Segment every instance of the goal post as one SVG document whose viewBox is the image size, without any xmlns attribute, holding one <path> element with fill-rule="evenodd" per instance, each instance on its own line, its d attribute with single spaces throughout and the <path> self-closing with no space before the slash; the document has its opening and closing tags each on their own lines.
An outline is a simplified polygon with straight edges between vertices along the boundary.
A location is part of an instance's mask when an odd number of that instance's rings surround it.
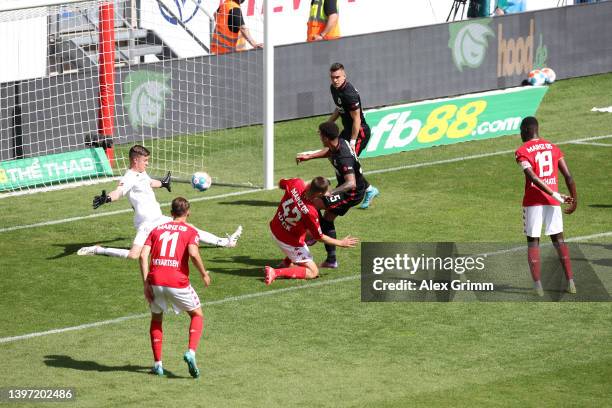
<svg viewBox="0 0 612 408">
<path fill-rule="evenodd" d="M 170 170 L 175 180 L 188 180 L 194 172 L 207 171 L 217 184 L 273 188 L 273 48 L 253 49 L 247 44 L 246 50 L 212 56 L 210 47 L 219 1 L 187 0 L 178 3 L 173 0 L 5 0 L 0 3 L 0 43 L 6 57 L 0 60 L 0 193 L 30 192 L 74 182 L 94 183 L 121 175 L 129 165 L 128 150 L 133 144 L 142 144 L 151 151 L 149 174 L 160 177 Z M 258 42 L 273 43 L 264 28 L 264 8 L 271 9 L 270 1 L 256 0 L 257 7 L 242 10 L 251 35 Z"/>
<path fill-rule="evenodd" d="M 264 25 L 264 90 L 264 183 L 263 188 L 269 190 L 275 188 L 274 171 L 274 50 L 272 30 L 274 14 L 271 0 L 264 0 L 266 21 Z"/>
</svg>

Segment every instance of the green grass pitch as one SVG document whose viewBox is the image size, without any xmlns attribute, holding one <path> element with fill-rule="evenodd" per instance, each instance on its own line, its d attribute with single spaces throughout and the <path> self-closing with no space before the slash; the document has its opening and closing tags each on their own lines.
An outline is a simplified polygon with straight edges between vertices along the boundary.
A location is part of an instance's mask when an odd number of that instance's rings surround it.
<svg viewBox="0 0 612 408">
<path fill-rule="evenodd" d="M 572 406 L 599 407 L 612 405 L 612 307 L 611 303 L 361 303 L 359 283 L 360 249 L 338 251 L 341 267 L 312 282 L 280 280 L 267 288 L 263 283 L 263 265 L 276 263 L 282 256 L 268 234 L 268 223 L 280 198 L 280 191 L 262 192 L 218 186 L 201 195 L 185 184 L 177 184 L 172 194 L 157 189 L 158 201 L 166 204 L 178 194 L 194 199 L 243 191 L 242 195 L 193 202 L 191 222 L 220 236 L 242 223 L 245 231 L 237 249 L 201 249 L 201 254 L 214 282 L 205 290 L 196 273 L 191 279 L 204 304 L 205 332 L 197 355 L 203 378 L 192 380 L 181 357 L 187 343 L 188 317 L 167 316 L 164 325 L 164 366 L 170 373 L 166 379 L 148 375 L 152 360 L 148 336 L 149 319 L 136 262 L 105 257 L 77 257 L 77 248 L 95 243 L 129 248 L 134 232 L 127 199 L 92 211 L 91 198 L 103 188 L 112 189 L 114 183 L 0 199 L 0 339 L 105 321 L 109 324 L 0 343 L 0 387 L 75 387 L 77 400 L 66 405 L 84 407 L 198 406 L 211 407 L 314 407 L 501 406 L 546 407 Z M 383 193 L 368 211 L 355 209 L 336 223 L 339 237 L 349 233 L 367 241 L 394 241 L 523 242 L 521 212 L 523 176 L 511 153 L 373 174 L 367 177 Z M 593 106 L 609 106 L 612 74 L 560 81 L 552 86 L 537 114 L 543 136 L 557 142 L 612 134 L 612 114 L 589 112 Z M 565 144 L 561 146 L 578 186 L 579 206 L 575 214 L 564 217 L 567 238 L 612 232 L 612 138 L 596 141 L 606 145 Z M 295 166 L 294 153 L 319 147 L 315 131 L 322 117 L 276 124 L 276 177 L 333 175 L 331 167 L 323 160 Z M 366 172 L 514 149 L 521 144 L 519 135 L 363 160 Z M 612 235 L 595 239 L 605 250 L 599 262 L 606 274 L 612 273 Z M 6 229 L 74 217 L 73 221 L 12 230 Z M 315 257 L 322 260 L 323 246 L 314 246 Z M 78 217 L 118 211 L 112 215 L 88 218 Z M 529 279 L 525 260 L 525 269 L 515 271 Z"/>
</svg>

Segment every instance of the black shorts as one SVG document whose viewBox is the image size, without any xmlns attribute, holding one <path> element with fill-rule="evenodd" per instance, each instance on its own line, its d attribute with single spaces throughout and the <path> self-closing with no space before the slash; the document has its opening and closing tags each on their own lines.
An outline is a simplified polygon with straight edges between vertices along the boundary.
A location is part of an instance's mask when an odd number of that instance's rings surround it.
<svg viewBox="0 0 612 408">
<path fill-rule="evenodd" d="M 366 147 L 371 135 L 371 131 L 368 125 L 361 127 L 358 136 L 356 140 L 355 151 L 358 157 Z M 346 128 L 341 131 L 340 137 L 350 142 L 351 138 L 351 129 L 346 129 Z"/>
<path fill-rule="evenodd" d="M 350 208 L 355 206 L 361 203 L 365 195 L 365 190 L 361 192 L 357 191 L 352 191 L 334 194 L 329 196 L 322 197 L 325 205 L 326 210 L 331 212 L 339 216 L 342 216 L 346 214 Z"/>
</svg>

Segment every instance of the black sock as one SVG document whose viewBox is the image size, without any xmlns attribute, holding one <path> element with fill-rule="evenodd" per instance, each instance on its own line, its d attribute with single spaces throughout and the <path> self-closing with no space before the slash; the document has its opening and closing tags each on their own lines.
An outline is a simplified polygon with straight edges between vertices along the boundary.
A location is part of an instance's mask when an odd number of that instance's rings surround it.
<svg viewBox="0 0 612 408">
<path fill-rule="evenodd" d="M 326 235 L 335 239 L 337 237 L 334 222 L 331 222 L 321 217 L 320 221 L 322 232 Z M 325 248 L 327 252 L 327 257 L 326 261 L 331 263 L 336 261 L 336 245 L 331 245 L 325 244 Z"/>
</svg>

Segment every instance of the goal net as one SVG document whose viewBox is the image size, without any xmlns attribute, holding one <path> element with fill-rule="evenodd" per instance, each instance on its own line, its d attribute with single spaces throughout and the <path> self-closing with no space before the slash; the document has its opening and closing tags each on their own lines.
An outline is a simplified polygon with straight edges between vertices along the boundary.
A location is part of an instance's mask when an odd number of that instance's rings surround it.
<svg viewBox="0 0 612 408">
<path fill-rule="evenodd" d="M 220 31 L 221 38 L 238 44 L 231 52 L 212 54 L 211 47 L 220 0 L 141 0 L 55 1 L 23 0 L 0 5 L 0 45 L 3 51 L 0 60 L 0 193 L 37 191 L 43 188 L 77 182 L 97 182 L 121 175 L 129 165 L 128 150 L 135 144 L 142 144 L 152 152 L 148 173 L 155 177 L 171 171 L 174 179 L 188 180 L 195 171 L 207 171 L 216 183 L 261 186 L 263 176 L 263 137 L 261 127 L 263 115 L 263 51 L 252 47 L 240 34 L 236 42 L 233 32 Z M 253 41 L 263 41 L 263 12 L 254 0 L 242 4 L 242 14 Z"/>
</svg>

